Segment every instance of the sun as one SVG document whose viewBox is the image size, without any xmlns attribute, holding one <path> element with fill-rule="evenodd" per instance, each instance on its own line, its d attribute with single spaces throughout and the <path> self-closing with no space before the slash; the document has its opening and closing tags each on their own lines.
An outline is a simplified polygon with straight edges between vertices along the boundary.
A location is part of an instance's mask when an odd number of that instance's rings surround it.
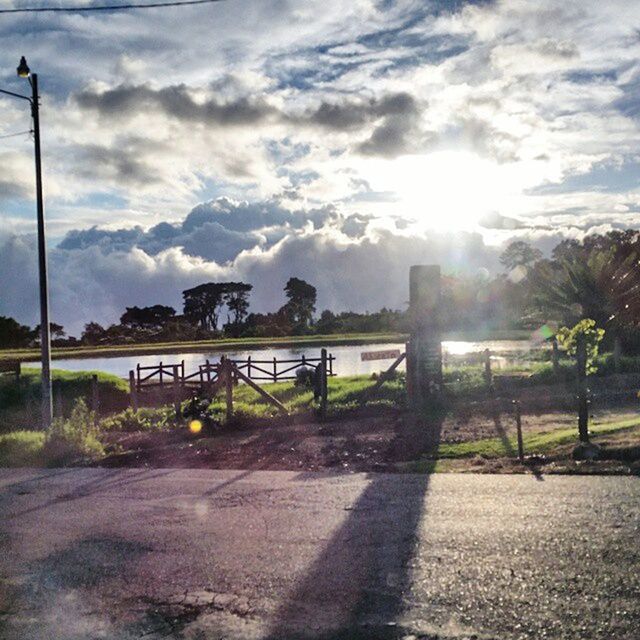
<svg viewBox="0 0 640 640">
<path fill-rule="evenodd" d="M 513 184 L 505 168 L 495 162 L 468 151 L 440 151 L 425 155 L 407 155 L 391 160 L 373 159 L 365 162 L 362 172 L 374 191 L 396 194 L 397 200 L 393 205 L 396 214 L 412 218 L 426 228 L 442 230 L 469 230 L 474 228 L 483 217 L 490 213 L 508 208 L 508 199 L 513 196 Z"/>
</svg>

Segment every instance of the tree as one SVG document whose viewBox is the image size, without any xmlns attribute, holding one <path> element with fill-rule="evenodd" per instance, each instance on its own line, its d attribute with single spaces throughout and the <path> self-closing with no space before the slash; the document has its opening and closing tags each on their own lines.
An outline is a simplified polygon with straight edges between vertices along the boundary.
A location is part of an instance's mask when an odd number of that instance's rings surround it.
<svg viewBox="0 0 640 640">
<path fill-rule="evenodd" d="M 66 333 L 63 326 L 52 322 L 49 323 L 50 329 L 50 334 L 52 338 L 57 339 L 61 339 L 65 337 Z M 34 335 L 39 339 L 41 327 L 39 323 L 33 330 Z"/>
<path fill-rule="evenodd" d="M 82 343 L 91 345 L 95 345 L 105 340 L 106 334 L 106 330 L 99 324 L 95 322 L 86 323 L 81 338 Z"/>
<path fill-rule="evenodd" d="M 204 283 L 193 288 L 183 291 L 184 305 L 184 316 L 190 321 L 195 324 L 199 324 L 204 330 L 213 331 L 217 330 L 219 314 L 220 309 L 224 303 L 223 297 L 226 291 L 226 283 Z"/>
<path fill-rule="evenodd" d="M 544 256 L 540 250 L 532 247 L 526 242 L 522 241 L 514 241 L 509 244 L 500 257 L 500 261 L 507 271 L 510 272 L 519 267 L 528 268 L 541 259 Z"/>
<path fill-rule="evenodd" d="M 125 312 L 120 319 L 120 323 L 125 326 L 132 328 L 147 329 L 161 329 L 175 316 L 176 312 L 171 306 L 155 305 L 154 306 L 144 307 L 140 308 L 136 306 L 132 307 L 127 307 Z"/>
<path fill-rule="evenodd" d="M 315 308 L 316 299 L 317 295 L 316 288 L 305 281 L 292 276 L 288 281 L 284 289 L 288 301 L 283 308 L 295 330 L 300 331 L 305 329 L 310 325 Z"/>
<path fill-rule="evenodd" d="M 223 297 L 228 309 L 233 315 L 232 324 L 239 325 L 247 315 L 249 306 L 248 296 L 253 287 L 252 285 L 241 282 L 226 283 L 226 292 Z"/>
<path fill-rule="evenodd" d="M 598 353 L 600 343 L 604 336 L 605 330 L 596 326 L 596 322 L 592 319 L 587 318 L 579 322 L 571 328 L 563 327 L 558 331 L 557 336 L 559 345 L 565 349 L 569 355 L 576 356 L 579 343 L 583 342 L 585 346 L 586 361 L 585 370 L 587 374 L 596 372 L 595 360 Z"/>
<path fill-rule="evenodd" d="M 29 346 L 35 335 L 28 326 L 19 324 L 16 320 L 10 317 L 0 316 L 0 348 L 16 348 Z"/>
</svg>

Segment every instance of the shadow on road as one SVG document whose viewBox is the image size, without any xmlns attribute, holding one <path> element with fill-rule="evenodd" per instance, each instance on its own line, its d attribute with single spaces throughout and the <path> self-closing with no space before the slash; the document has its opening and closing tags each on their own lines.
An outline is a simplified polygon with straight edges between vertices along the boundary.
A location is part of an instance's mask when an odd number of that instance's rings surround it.
<svg viewBox="0 0 640 640">
<path fill-rule="evenodd" d="M 151 551 L 150 547 L 116 537 L 89 537 L 78 540 L 69 546 L 30 564 L 26 568 L 23 579 L 18 584 L 0 583 L 3 594 L 3 614 L 0 618 L 0 636 L 5 640 L 16 640 L 26 638 L 33 640 L 57 639 L 72 640 L 87 640 L 100 637 L 113 637 L 114 621 L 109 618 L 109 608 L 100 600 L 95 599 L 93 589 L 102 583 L 122 580 L 122 576 L 127 576 L 133 563 L 145 554 Z"/>
<path fill-rule="evenodd" d="M 399 484 L 386 474 L 372 474 L 369 484 L 349 511 L 349 515 L 327 544 L 324 550 L 276 614 L 266 640 L 317 638 L 329 639 L 393 638 L 403 634 L 397 622 L 403 611 L 410 593 L 410 566 L 416 547 L 425 509 L 426 497 L 430 478 L 428 474 L 408 477 L 406 483 Z M 392 445 L 396 459 L 415 459 L 423 452 L 438 447 L 443 415 L 432 415 L 427 417 L 409 419 L 398 431 Z"/>
<path fill-rule="evenodd" d="M 96 477 L 77 486 L 71 491 L 62 494 L 42 504 L 36 505 L 20 511 L 11 511 L 6 515 L 7 519 L 25 515 L 32 512 L 43 510 L 55 505 L 66 502 L 90 496 L 103 490 L 121 487 L 133 483 L 147 480 L 169 474 L 171 470 L 132 470 L 125 473 L 120 472 L 116 473 L 106 470 Z M 10 510 L 11 503 L 15 496 L 15 491 L 8 487 L 0 493 L 0 505 L 4 500 L 8 501 L 6 509 Z M 36 479 L 45 481 L 48 477 L 64 474 L 51 474 L 51 476 L 41 476 Z M 33 489 L 37 489 L 37 484 Z"/>
</svg>

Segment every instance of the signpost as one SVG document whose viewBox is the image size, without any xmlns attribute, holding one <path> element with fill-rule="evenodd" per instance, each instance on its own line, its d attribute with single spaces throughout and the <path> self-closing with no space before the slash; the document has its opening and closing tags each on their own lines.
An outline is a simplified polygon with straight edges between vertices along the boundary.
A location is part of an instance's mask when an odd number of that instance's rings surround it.
<svg viewBox="0 0 640 640">
<path fill-rule="evenodd" d="M 370 361 L 390 359 L 396 359 L 400 357 L 401 353 L 400 349 L 391 349 L 387 350 L 375 351 L 361 353 L 361 361 Z"/>
</svg>

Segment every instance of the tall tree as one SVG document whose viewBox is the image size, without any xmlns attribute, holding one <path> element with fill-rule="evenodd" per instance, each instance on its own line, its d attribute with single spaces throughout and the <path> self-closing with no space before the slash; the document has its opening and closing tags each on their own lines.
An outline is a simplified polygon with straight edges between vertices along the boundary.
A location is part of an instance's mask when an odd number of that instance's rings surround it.
<svg viewBox="0 0 640 640">
<path fill-rule="evenodd" d="M 224 295 L 224 300 L 229 311 L 233 316 L 231 323 L 235 325 L 239 325 L 244 320 L 248 313 L 249 303 L 248 298 L 253 286 L 242 282 L 231 282 L 226 284 L 226 292 Z"/>
<path fill-rule="evenodd" d="M 154 305 L 147 307 L 127 307 L 125 312 L 120 319 L 120 323 L 125 326 L 133 328 L 146 329 L 161 329 L 175 316 L 176 312 L 172 307 L 161 305 Z"/>
<path fill-rule="evenodd" d="M 0 348 L 16 348 L 29 346 L 29 345 L 35 335 L 28 326 L 19 324 L 16 320 L 10 317 L 0 316 Z"/>
<path fill-rule="evenodd" d="M 302 330 L 306 328 L 310 325 L 315 309 L 317 294 L 316 288 L 302 279 L 291 277 L 285 286 L 284 290 L 288 300 L 284 307 L 286 313 L 295 329 Z"/>
<path fill-rule="evenodd" d="M 540 260 L 543 256 L 542 252 L 538 249 L 532 247 L 527 242 L 521 241 L 514 241 L 509 244 L 500 257 L 500 261 L 507 271 L 509 272 L 519 267 L 529 268 L 536 262 Z"/>
<path fill-rule="evenodd" d="M 226 283 L 204 283 L 193 288 L 183 291 L 184 305 L 184 314 L 186 318 L 194 324 L 199 324 L 204 330 L 214 331 L 217 329 L 220 309 L 224 303 L 224 295 L 226 291 Z"/>
</svg>

